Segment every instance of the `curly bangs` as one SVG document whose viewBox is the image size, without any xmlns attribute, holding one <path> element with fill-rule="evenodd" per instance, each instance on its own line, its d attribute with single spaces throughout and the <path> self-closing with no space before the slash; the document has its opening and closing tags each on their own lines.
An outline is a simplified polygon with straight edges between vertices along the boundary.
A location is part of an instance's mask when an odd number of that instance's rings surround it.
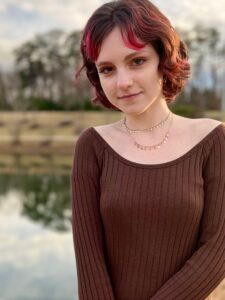
<svg viewBox="0 0 225 300">
<path fill-rule="evenodd" d="M 83 64 L 76 74 L 76 79 L 84 68 L 88 78 L 95 89 L 96 97 L 91 100 L 94 102 L 100 102 L 104 107 L 119 111 L 119 109 L 111 104 L 105 95 L 101 86 L 95 62 L 97 60 L 103 41 L 115 27 L 119 27 L 125 44 L 132 49 L 141 49 L 147 44 L 151 44 L 159 56 L 159 64 L 158 68 L 163 76 L 163 94 L 167 103 L 173 102 L 176 96 L 181 92 L 190 76 L 190 65 L 188 61 L 188 51 L 186 45 L 180 38 L 168 19 L 157 7 L 147 0 L 119 0 L 106 3 L 97 9 L 88 20 L 83 32 L 80 46 L 83 59 Z"/>
</svg>

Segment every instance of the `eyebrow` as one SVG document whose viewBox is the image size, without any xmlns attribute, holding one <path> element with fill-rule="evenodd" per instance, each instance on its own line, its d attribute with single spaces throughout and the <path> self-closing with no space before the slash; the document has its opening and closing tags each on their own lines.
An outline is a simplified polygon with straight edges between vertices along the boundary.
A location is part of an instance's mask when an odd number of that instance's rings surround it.
<svg viewBox="0 0 225 300">
<path fill-rule="evenodd" d="M 125 57 L 124 60 L 125 61 L 126 61 L 132 58 L 137 55 L 141 55 L 145 53 L 142 51 L 143 52 L 138 51 L 134 51 L 136 52 L 133 52 Z M 102 65 L 106 65 L 112 63 L 108 61 L 103 61 L 96 64 L 97 67 L 101 67 Z"/>
</svg>

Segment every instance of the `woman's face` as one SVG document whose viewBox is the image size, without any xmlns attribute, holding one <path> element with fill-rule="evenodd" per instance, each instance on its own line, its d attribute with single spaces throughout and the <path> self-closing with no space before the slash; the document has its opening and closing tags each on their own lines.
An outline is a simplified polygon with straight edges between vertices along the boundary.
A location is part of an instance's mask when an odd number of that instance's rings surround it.
<svg viewBox="0 0 225 300">
<path fill-rule="evenodd" d="M 162 77 L 158 70 L 159 59 L 158 55 L 152 46 L 148 44 L 143 49 L 133 50 L 125 45 L 119 28 L 116 27 L 107 37 L 102 44 L 99 55 L 95 63 L 98 71 L 101 85 L 104 92 L 108 100 L 115 106 L 125 113 L 136 114 L 144 113 L 153 103 L 157 104 L 159 98 L 164 98 L 162 91 Z"/>
</svg>

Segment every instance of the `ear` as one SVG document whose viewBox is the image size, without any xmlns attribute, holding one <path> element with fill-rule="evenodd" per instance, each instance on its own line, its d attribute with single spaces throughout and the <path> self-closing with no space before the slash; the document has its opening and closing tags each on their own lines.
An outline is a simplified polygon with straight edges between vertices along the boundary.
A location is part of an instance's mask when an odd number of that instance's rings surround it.
<svg viewBox="0 0 225 300">
<path fill-rule="evenodd" d="M 159 71 L 158 75 L 159 73 L 159 83 L 162 87 L 163 86 L 164 78 L 164 77 L 161 71 Z"/>
</svg>

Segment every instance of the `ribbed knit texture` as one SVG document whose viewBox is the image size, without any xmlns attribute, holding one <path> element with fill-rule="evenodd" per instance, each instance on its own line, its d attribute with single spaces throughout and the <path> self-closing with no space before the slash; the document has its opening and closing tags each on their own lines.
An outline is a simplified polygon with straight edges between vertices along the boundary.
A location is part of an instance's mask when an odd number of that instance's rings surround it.
<svg viewBox="0 0 225 300">
<path fill-rule="evenodd" d="M 118 154 L 93 127 L 84 130 L 76 141 L 71 177 L 72 223 L 77 269 L 79 300 L 88 300 L 204 300 L 225 277 L 225 128 L 223 124 L 219 124 L 196 145 L 182 156 L 172 161 L 159 164 L 143 164 L 130 161 Z"/>
</svg>

